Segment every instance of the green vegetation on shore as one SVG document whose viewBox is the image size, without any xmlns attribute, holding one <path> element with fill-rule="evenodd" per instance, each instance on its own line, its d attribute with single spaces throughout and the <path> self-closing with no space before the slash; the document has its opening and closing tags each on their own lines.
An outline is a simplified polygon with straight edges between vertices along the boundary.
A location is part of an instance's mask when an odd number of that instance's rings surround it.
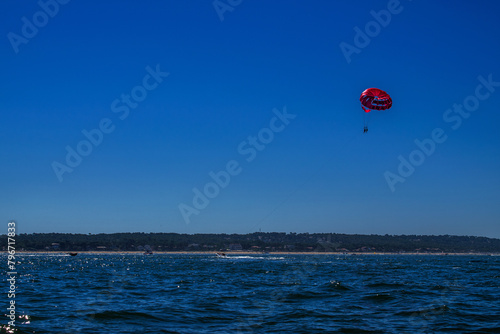
<svg viewBox="0 0 500 334">
<path fill-rule="evenodd" d="M 288 251 L 295 252 L 408 252 L 435 253 L 500 253 L 500 239 L 496 239 L 483 237 L 442 235 L 438 236 L 414 235 L 367 235 L 324 233 L 267 233 L 260 232 L 248 234 L 196 234 L 158 233 L 136 233 L 86 234 L 44 233 L 24 234 L 16 235 L 16 251 L 96 251 L 100 250 L 113 251 L 142 251 L 147 244 L 155 251 L 208 251 L 231 250 L 252 250 L 258 252 Z M 6 250 L 7 235 L 0 236 L 4 250 Z"/>
</svg>

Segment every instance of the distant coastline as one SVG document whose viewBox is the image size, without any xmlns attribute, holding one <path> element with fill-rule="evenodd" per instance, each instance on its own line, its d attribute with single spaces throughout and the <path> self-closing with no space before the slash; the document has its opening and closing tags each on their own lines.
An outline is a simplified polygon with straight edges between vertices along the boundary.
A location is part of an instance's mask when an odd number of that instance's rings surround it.
<svg viewBox="0 0 500 334">
<path fill-rule="evenodd" d="M 166 233 L 128 233 L 94 234 L 45 233 L 23 234 L 16 235 L 15 242 L 16 252 L 39 252 L 86 253 L 90 252 L 99 253 L 144 253 L 150 250 L 154 253 L 177 253 L 200 254 L 220 252 L 237 252 L 241 254 L 260 254 L 264 253 L 281 254 L 447 254 L 493 254 L 500 253 L 500 239 L 473 236 L 429 235 L 371 235 L 324 233 L 301 233 L 258 232 L 249 234 L 188 234 Z M 0 250 L 6 251 L 7 235 L 0 235 L 1 246 Z"/>
</svg>

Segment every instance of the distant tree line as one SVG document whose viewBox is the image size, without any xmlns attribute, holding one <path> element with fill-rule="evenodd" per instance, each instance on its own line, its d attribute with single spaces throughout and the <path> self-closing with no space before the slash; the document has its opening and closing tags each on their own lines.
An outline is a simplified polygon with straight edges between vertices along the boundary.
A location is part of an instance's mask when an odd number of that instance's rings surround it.
<svg viewBox="0 0 500 334">
<path fill-rule="evenodd" d="M 16 236 L 16 249 L 28 251 L 92 251 L 96 250 L 119 251 L 142 251 L 147 244 L 155 251 L 210 251 L 233 250 L 253 250 L 257 252 L 290 251 L 305 252 L 309 251 L 322 252 L 334 251 L 343 252 L 414 252 L 449 253 L 453 252 L 464 253 L 473 252 L 500 253 L 500 239 L 496 239 L 483 237 L 442 235 L 438 236 L 418 235 L 369 235 L 325 233 L 265 233 L 260 232 L 248 234 L 188 234 L 166 233 L 124 233 L 102 234 L 80 234 L 46 233 L 22 234 Z M 1 235 L 3 251 L 7 248 L 7 235 Z"/>
</svg>

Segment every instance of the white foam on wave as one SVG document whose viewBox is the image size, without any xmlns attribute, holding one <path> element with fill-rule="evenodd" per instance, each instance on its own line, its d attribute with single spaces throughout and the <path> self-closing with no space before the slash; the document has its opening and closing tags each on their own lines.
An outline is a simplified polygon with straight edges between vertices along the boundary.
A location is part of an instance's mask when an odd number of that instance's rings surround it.
<svg viewBox="0 0 500 334">
<path fill-rule="evenodd" d="M 246 259 L 263 260 L 284 260 L 284 257 L 271 257 L 253 256 L 227 256 L 225 257 L 220 257 L 223 259 Z"/>
</svg>

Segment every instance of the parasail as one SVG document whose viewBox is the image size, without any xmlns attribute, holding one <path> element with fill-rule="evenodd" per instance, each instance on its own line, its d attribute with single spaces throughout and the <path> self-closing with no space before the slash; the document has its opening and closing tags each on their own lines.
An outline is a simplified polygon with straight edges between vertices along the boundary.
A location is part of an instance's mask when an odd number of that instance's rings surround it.
<svg viewBox="0 0 500 334">
<path fill-rule="evenodd" d="M 386 110 L 392 107 L 392 99 L 389 94 L 384 91 L 377 88 L 369 88 L 362 92 L 360 97 L 361 107 L 365 111 L 365 115 L 364 134 L 368 131 L 368 113 L 373 110 Z"/>
</svg>

